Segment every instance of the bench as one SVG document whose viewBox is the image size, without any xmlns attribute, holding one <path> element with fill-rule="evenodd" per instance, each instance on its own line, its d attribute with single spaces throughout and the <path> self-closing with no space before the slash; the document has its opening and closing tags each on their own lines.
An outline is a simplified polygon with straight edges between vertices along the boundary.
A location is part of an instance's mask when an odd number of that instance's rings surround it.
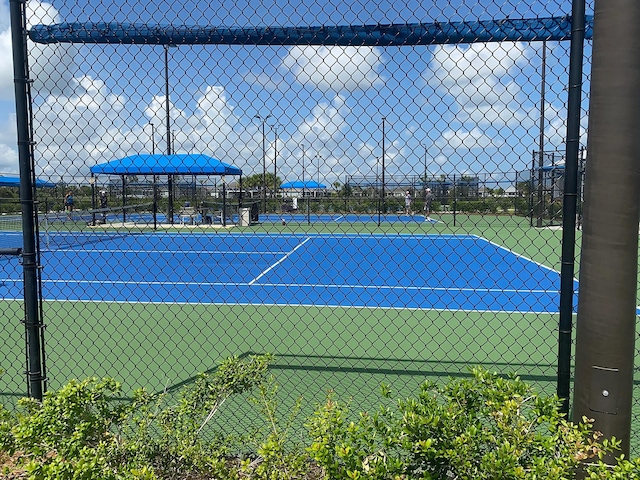
<svg viewBox="0 0 640 480">
<path fill-rule="evenodd" d="M 179 214 L 180 224 L 183 225 L 188 222 L 188 224 L 193 224 L 198 215 L 194 207 L 184 207 L 180 210 Z"/>
</svg>

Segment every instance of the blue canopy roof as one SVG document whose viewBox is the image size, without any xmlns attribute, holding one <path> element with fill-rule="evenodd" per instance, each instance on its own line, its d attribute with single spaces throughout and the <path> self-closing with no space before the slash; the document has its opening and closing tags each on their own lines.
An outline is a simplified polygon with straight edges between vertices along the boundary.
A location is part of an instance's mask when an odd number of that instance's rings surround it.
<svg viewBox="0 0 640 480">
<path fill-rule="evenodd" d="M 214 158 L 201 154 L 174 154 L 170 155 L 160 154 L 137 154 L 90 167 L 90 171 L 95 174 L 132 175 L 242 175 L 240 168 L 224 163 Z"/>
<path fill-rule="evenodd" d="M 559 164 L 555 165 L 550 165 L 544 166 L 540 168 L 543 171 L 564 170 L 565 168 L 565 164 Z"/>
<path fill-rule="evenodd" d="M 319 183 L 315 181 L 293 181 L 282 183 L 279 188 L 286 189 L 304 189 L 302 188 L 311 189 L 321 189 L 328 188 L 323 184 Z"/>
<path fill-rule="evenodd" d="M 4 176 L 0 176 L 0 187 L 20 187 L 20 177 Z M 56 185 L 53 183 L 38 179 L 36 179 L 36 187 L 41 188 L 54 188 Z"/>
</svg>

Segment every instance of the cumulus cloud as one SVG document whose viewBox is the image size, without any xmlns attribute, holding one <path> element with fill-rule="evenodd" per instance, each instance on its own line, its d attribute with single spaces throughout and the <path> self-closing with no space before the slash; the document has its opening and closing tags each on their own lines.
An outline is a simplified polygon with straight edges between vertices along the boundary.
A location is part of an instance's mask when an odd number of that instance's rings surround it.
<svg viewBox="0 0 640 480">
<path fill-rule="evenodd" d="M 443 151 L 448 151 L 463 148 L 468 150 L 479 149 L 485 149 L 493 145 L 494 145 L 494 139 L 490 137 L 479 128 L 474 128 L 468 131 L 462 130 L 455 131 L 453 130 L 446 130 L 438 141 L 436 141 L 436 145 Z"/>
<path fill-rule="evenodd" d="M 32 93 L 36 96 L 46 97 L 51 94 L 69 93 L 72 88 L 72 81 L 75 68 L 74 58 L 78 49 L 72 45 L 39 45 L 29 41 L 28 48 L 29 76 L 34 81 L 32 85 Z M 0 65 L 7 67 L 0 69 L 0 101 L 6 102 L 7 110 L 13 112 L 15 107 L 14 101 L 14 79 L 12 46 L 8 4 L 3 3 L 0 7 L 0 60 Z M 12 128 L 3 128 L 1 132 L 10 132 L 12 136 L 0 135 L 0 170 L 13 172 L 17 170 L 18 157 L 16 148 L 15 117 L 11 112 L 10 118 L 2 119 L 2 123 L 9 122 Z M 50 4 L 35 1 L 31 1 L 26 4 L 27 29 L 36 24 L 52 24 L 60 21 L 57 10 Z"/>
<path fill-rule="evenodd" d="M 77 47 L 70 44 L 59 44 L 45 45 L 28 42 L 30 76 L 34 81 L 33 90 L 41 94 L 58 93 L 67 92 L 71 85 L 71 81 L 75 72 L 75 65 L 74 58 L 77 53 Z M 28 29 L 37 24 L 47 25 L 60 22 L 58 12 L 52 5 L 32 0 L 27 3 L 26 13 Z"/>
<path fill-rule="evenodd" d="M 285 140 L 280 138 L 277 144 L 278 157 L 281 158 L 278 169 L 283 177 L 301 178 L 303 167 L 306 172 L 313 171 L 314 179 L 319 174 L 322 181 L 335 177 L 335 173 L 343 173 L 351 166 L 344 163 L 344 158 L 353 157 L 355 153 L 351 144 L 345 141 L 345 131 L 348 127 L 345 117 L 349 114 L 349 109 L 346 105 L 344 97 L 338 95 L 330 102 L 321 102 L 312 109 L 311 114 L 299 124 L 294 134 Z M 269 165 L 273 165 L 275 143 L 271 141 L 266 157 Z"/>
<path fill-rule="evenodd" d="M 382 50 L 376 47 L 302 46 L 296 46 L 291 48 L 282 63 L 283 67 L 291 71 L 299 83 L 306 85 L 311 85 L 323 91 L 344 92 L 350 92 L 379 86 L 383 84 L 384 80 L 378 72 L 383 63 Z"/>
<path fill-rule="evenodd" d="M 7 120 L 0 121 L 0 173 L 17 173 L 19 169 L 18 162 L 16 124 L 16 119 L 15 114 L 11 114 L 5 119 Z"/>
<path fill-rule="evenodd" d="M 69 44 L 49 45 L 35 44 L 29 40 L 28 47 L 29 76 L 34 80 L 32 88 L 36 94 L 46 95 L 50 93 L 60 93 L 68 91 L 75 71 L 74 57 L 77 53 L 77 47 Z M 13 68 L 13 60 L 10 28 L 8 24 L 0 32 L 0 64 L 12 67 L 0 69 L 0 100 L 12 100 L 14 95 Z M 60 21 L 58 12 L 52 5 L 31 0 L 26 4 L 27 28 L 37 24 L 52 24 Z"/>
<path fill-rule="evenodd" d="M 62 178 L 80 173 L 91 165 L 113 154 L 123 153 L 140 141 L 138 132 L 126 131 L 124 119 L 120 116 L 125 104 L 125 99 L 109 93 L 103 81 L 86 76 L 70 81 L 70 96 L 50 94 L 45 102 L 34 109 L 34 134 L 36 142 L 36 162 L 42 172 L 53 178 Z"/>
<path fill-rule="evenodd" d="M 527 116 L 521 112 L 521 87 L 514 78 L 530 60 L 530 48 L 521 43 L 487 43 L 489 44 L 453 45 L 443 45 L 434 48 L 433 57 L 425 74 L 427 83 L 441 93 L 451 95 L 458 107 L 459 121 L 471 121 L 479 125 L 499 122 L 504 124 L 517 123 Z"/>
<path fill-rule="evenodd" d="M 0 69 L 0 100 L 12 100 L 14 97 L 14 84 L 13 80 L 14 76 L 13 69 L 11 34 L 10 30 L 7 28 L 6 30 L 0 31 L 0 64 L 6 67 Z"/>
<path fill-rule="evenodd" d="M 498 43 L 459 45 L 444 45 L 433 47 L 431 60 L 423 75 L 427 84 L 444 100 L 452 105 L 450 109 L 454 116 L 456 125 L 444 130 L 434 144 L 438 152 L 448 155 L 457 150 L 461 153 L 461 162 L 475 162 L 476 155 L 464 155 L 465 151 L 483 151 L 499 149 L 503 146 L 513 150 L 513 145 L 507 145 L 516 130 L 526 138 L 512 138 L 520 142 L 534 142 L 534 137 L 525 133 L 537 127 L 540 117 L 539 106 L 531 102 L 523 89 L 523 69 L 531 64 L 534 53 L 531 46 L 523 43 L 504 42 Z M 484 166 L 490 169 L 499 167 L 499 160 Z M 555 141 L 558 135 L 553 135 Z M 553 127 L 560 128 L 561 124 Z"/>
</svg>

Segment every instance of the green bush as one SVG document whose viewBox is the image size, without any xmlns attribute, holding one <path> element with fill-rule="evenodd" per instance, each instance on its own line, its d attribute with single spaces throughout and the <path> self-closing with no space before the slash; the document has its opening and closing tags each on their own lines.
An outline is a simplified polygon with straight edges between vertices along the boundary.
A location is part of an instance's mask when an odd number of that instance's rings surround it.
<svg viewBox="0 0 640 480">
<path fill-rule="evenodd" d="M 443 386 L 428 382 L 423 384 L 417 397 L 399 401 L 395 408 L 383 407 L 373 415 L 361 414 L 356 421 L 347 421 L 348 407 L 330 398 L 316 412 L 309 424 L 312 443 L 308 450 L 312 458 L 324 467 L 329 478 L 367 479 L 562 479 L 571 478 L 581 462 L 598 457 L 616 446 L 615 442 L 599 442 L 599 434 L 593 432 L 588 420 L 576 425 L 564 420 L 558 411 L 557 399 L 538 396 L 529 386 L 516 377 L 505 379 L 481 369 L 474 369 L 472 379 L 452 380 Z M 595 478 L 606 478 L 597 475 L 608 468 L 600 464 L 590 470 Z M 624 464 L 624 472 L 639 471 L 637 465 Z"/>
<path fill-rule="evenodd" d="M 0 410 L 0 451 L 6 455 L 2 473 L 6 478 L 28 478 L 36 480 L 104 480 L 177 478 L 184 473 L 203 472 L 221 479 L 235 477 L 227 475 L 224 441 L 205 441 L 201 432 L 229 396 L 245 392 L 263 384 L 271 356 L 253 356 L 245 360 L 230 358 L 221 363 L 213 374 L 200 374 L 194 384 L 181 391 L 176 402 L 169 405 L 166 393 L 151 394 L 143 390 L 135 391 L 133 402 L 115 406 L 109 398 L 120 392 L 121 386 L 112 379 L 99 380 L 92 378 L 81 382 L 72 381 L 57 392 L 47 392 L 42 402 L 26 398 L 19 402 L 22 412 L 12 416 L 5 410 Z"/>
<path fill-rule="evenodd" d="M 19 413 L 13 414 L 0 407 L 0 475 L 3 479 L 62 480 L 248 479 L 263 480 L 377 479 L 384 480 L 437 479 L 570 479 L 581 468 L 586 479 L 640 479 L 640 461 L 621 458 L 612 466 L 603 463 L 603 456 L 612 454 L 620 446 L 616 439 L 600 441 L 600 434 L 593 431 L 589 420 L 573 425 L 558 413 L 558 399 L 540 396 L 517 377 L 504 378 L 483 369 L 474 369 L 470 378 L 450 380 L 447 384 L 424 383 L 415 397 L 394 401 L 388 387 L 382 386 L 381 407 L 375 412 L 352 415 L 347 404 L 335 399 L 332 393 L 306 422 L 310 443 L 305 443 L 301 437 L 295 443 L 290 431 L 303 403 L 300 398 L 282 422 L 277 396 L 279 387 L 267 370 L 272 358 L 266 355 L 244 359 L 228 358 L 211 374 L 202 374 L 172 400 L 166 393 L 152 394 L 138 389 L 132 402 L 117 403 L 112 399 L 122 388 L 112 379 L 72 381 L 58 391 L 47 393 L 42 403 L 29 399 L 21 399 Z M 205 428 L 231 395 L 249 392 L 249 402 L 259 409 L 266 427 L 249 432 L 240 439 L 245 449 L 241 456 L 230 447 L 233 441 Z"/>
</svg>

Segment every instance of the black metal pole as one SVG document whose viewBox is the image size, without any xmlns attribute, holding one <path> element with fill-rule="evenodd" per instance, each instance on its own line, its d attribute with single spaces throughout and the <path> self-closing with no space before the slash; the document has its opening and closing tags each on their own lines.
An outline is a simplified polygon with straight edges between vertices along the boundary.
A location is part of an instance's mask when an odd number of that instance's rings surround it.
<svg viewBox="0 0 640 480">
<path fill-rule="evenodd" d="M 544 155 L 544 137 L 545 115 L 544 111 L 545 107 L 546 73 L 546 41 L 543 41 L 542 50 L 541 81 L 540 117 L 539 128 L 539 160 L 538 164 L 539 172 L 539 184 L 538 189 L 540 193 L 539 198 L 539 202 L 542 197 L 541 193 L 543 188 L 542 181 L 543 177 Z M 544 202 L 539 204 L 539 214 L 537 222 L 537 227 L 542 227 L 543 221 Z"/>
<path fill-rule="evenodd" d="M 222 194 L 223 198 L 222 211 L 222 215 L 221 222 L 223 227 L 226 227 L 226 183 L 224 175 L 221 176 L 222 184 Z"/>
<path fill-rule="evenodd" d="M 585 0 L 573 0 L 572 33 L 570 51 L 567 133 L 563 210 L 563 222 L 560 289 L 558 340 L 558 369 L 557 394 L 561 401 L 561 411 L 565 414 L 569 414 L 569 405 L 571 381 L 571 363 L 575 254 L 575 240 L 578 160 L 579 152 L 583 64 L 583 50 L 585 23 Z"/>
<path fill-rule="evenodd" d="M 383 212 L 386 213 L 385 185 L 385 122 L 386 118 L 384 116 L 382 119 L 382 150 L 381 171 L 382 205 Z"/>
<path fill-rule="evenodd" d="M 453 174 L 453 225 L 456 226 L 456 220 L 457 200 L 457 195 L 456 178 L 456 174 Z"/>
<path fill-rule="evenodd" d="M 426 210 L 427 198 L 427 188 L 429 188 L 427 180 L 428 175 L 427 172 L 427 148 L 426 143 L 424 146 L 423 144 L 424 150 L 424 181 L 423 192 L 424 196 L 425 208 Z M 425 216 L 427 215 L 425 212 Z"/>
<path fill-rule="evenodd" d="M 257 113 L 254 117 L 262 122 L 262 165 L 263 169 L 262 174 L 262 188 L 263 209 L 263 213 L 267 214 L 266 199 L 266 144 L 266 138 L 265 127 L 267 119 L 273 115 L 269 114 L 263 117 L 258 114 Z"/>
<path fill-rule="evenodd" d="M 171 131 L 170 118 L 170 103 L 168 57 L 168 52 L 169 46 L 164 44 L 165 79 L 165 94 L 166 116 L 166 147 L 167 155 L 171 155 L 172 153 Z M 173 184 L 173 175 L 169 174 L 168 177 L 168 215 L 169 224 L 173 225 L 174 221 L 173 217 L 174 209 Z"/>
<path fill-rule="evenodd" d="M 535 184 L 534 180 L 535 176 L 535 149 L 532 153 L 532 163 L 530 175 L 529 200 L 529 206 L 530 226 L 533 227 L 534 209 L 534 188 Z"/>
<path fill-rule="evenodd" d="M 151 132 L 152 150 L 152 154 L 155 155 L 155 127 L 154 123 L 150 122 L 149 121 L 149 125 L 151 126 Z"/>
<path fill-rule="evenodd" d="M 95 208 L 96 210 L 95 191 L 95 183 L 96 179 L 94 173 L 91 173 L 91 177 L 90 182 L 91 186 L 91 190 L 92 218 L 92 226 L 96 226 L 96 215 Z M 106 215 L 106 212 L 103 214 Z"/>
<path fill-rule="evenodd" d="M 155 174 L 153 177 L 153 229 L 156 230 L 157 228 L 157 178 Z"/>
<path fill-rule="evenodd" d="M 122 204 L 123 212 L 122 210 L 123 216 L 123 227 L 126 222 L 126 176 L 122 174 Z"/>
<path fill-rule="evenodd" d="M 544 152 L 537 152 L 539 153 L 537 170 L 538 174 L 537 199 L 536 209 L 537 213 L 537 217 L 536 226 L 539 228 L 543 226 L 543 219 L 545 206 L 544 189 L 544 177 L 543 173 L 544 159 Z"/>
<path fill-rule="evenodd" d="M 304 201 L 305 191 L 305 164 L 304 166 L 305 154 L 304 145 L 302 145 L 302 175 L 303 191 L 302 196 Z M 309 201 L 307 200 L 306 204 L 307 210 L 307 222 L 309 226 L 310 224 Z"/>
<path fill-rule="evenodd" d="M 38 267 L 36 246 L 34 200 L 33 167 L 33 144 L 30 132 L 29 78 L 28 78 L 25 1 L 17 0 L 10 0 L 10 14 L 17 129 L 18 154 L 20 177 L 20 195 L 22 218 L 23 240 L 22 258 L 24 278 L 25 327 L 27 358 L 27 394 L 41 401 L 43 397 L 45 379 L 43 346 L 41 342 L 43 327 L 41 312 L 39 308 L 38 281 Z"/>
<path fill-rule="evenodd" d="M 274 130 L 274 137 L 275 135 L 274 142 L 274 182 L 273 199 L 277 198 L 277 189 L 278 191 L 277 182 L 277 143 L 278 139 L 277 132 L 277 125 Z"/>
<path fill-rule="evenodd" d="M 380 158 L 376 158 L 376 171 L 375 192 L 377 200 L 378 220 L 378 227 L 380 227 L 381 223 L 381 215 L 382 205 L 381 194 L 379 188 L 378 181 L 379 183 L 379 160 L 381 160 L 381 156 Z"/>
<path fill-rule="evenodd" d="M 263 163 L 262 184 L 263 210 L 265 214 L 267 213 L 266 202 L 266 144 L 265 131 L 266 117 L 262 123 L 262 154 L 263 152 L 262 159 Z"/>
</svg>

